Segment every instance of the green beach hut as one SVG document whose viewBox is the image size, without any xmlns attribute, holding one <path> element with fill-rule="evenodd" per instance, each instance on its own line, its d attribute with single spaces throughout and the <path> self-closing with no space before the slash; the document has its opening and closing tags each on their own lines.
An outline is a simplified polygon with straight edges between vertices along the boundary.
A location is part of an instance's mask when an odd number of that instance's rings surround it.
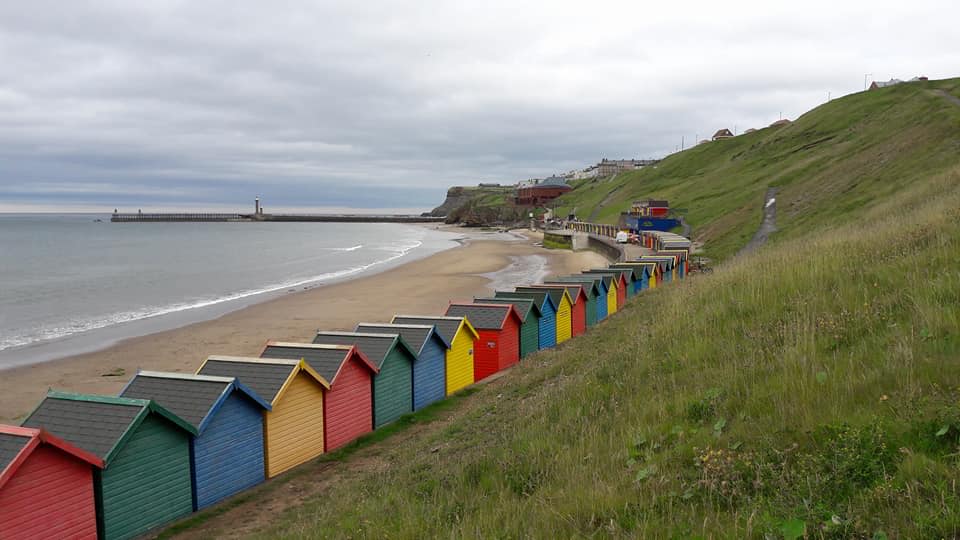
<svg viewBox="0 0 960 540">
<path fill-rule="evenodd" d="M 193 509 L 192 477 L 190 454 L 190 438 L 198 434 L 195 427 L 153 401 L 146 400 L 49 391 L 45 398 L 22 424 L 26 427 L 43 429 L 104 461 L 104 469 L 95 471 L 94 478 L 98 537 L 111 540 L 138 537 L 153 529 L 191 513 Z"/>
<path fill-rule="evenodd" d="M 502 298 L 475 298 L 473 303 L 500 304 L 508 303 L 513 305 L 521 315 L 522 322 L 520 332 L 520 357 L 523 358 L 532 353 L 537 351 L 539 347 L 539 321 L 541 317 L 540 309 L 533 300 L 519 297 L 504 297 Z"/>
</svg>

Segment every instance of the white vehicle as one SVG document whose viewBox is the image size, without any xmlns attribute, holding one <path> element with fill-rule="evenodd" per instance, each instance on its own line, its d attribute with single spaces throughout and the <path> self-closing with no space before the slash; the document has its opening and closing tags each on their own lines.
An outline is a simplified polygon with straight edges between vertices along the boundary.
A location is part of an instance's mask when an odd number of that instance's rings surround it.
<svg viewBox="0 0 960 540">
<path fill-rule="evenodd" d="M 624 231 L 619 231 L 616 235 L 615 239 L 617 243 L 627 243 L 629 242 L 630 234 Z"/>
</svg>

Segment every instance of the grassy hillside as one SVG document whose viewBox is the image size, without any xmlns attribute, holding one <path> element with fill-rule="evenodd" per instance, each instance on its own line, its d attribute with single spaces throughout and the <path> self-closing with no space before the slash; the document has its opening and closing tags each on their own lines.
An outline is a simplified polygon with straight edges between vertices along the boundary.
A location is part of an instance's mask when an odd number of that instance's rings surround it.
<svg viewBox="0 0 960 540">
<path fill-rule="evenodd" d="M 562 216 L 575 207 L 582 220 L 594 213 L 599 222 L 614 223 L 634 198 L 667 198 L 673 207 L 686 209 L 687 221 L 693 226 L 695 238 L 706 242 L 707 253 L 722 260 L 747 243 L 762 218 L 763 195 L 768 187 L 777 187 L 779 239 L 805 235 L 809 230 L 843 223 L 856 216 L 854 210 L 881 202 L 919 180 L 951 167 L 960 151 L 957 129 L 960 118 L 960 106 L 938 92 L 960 97 L 960 79 L 902 85 L 838 98 L 811 111 L 787 126 L 763 129 L 730 139 L 710 142 L 667 157 L 658 166 L 620 175 L 611 180 L 596 180 L 577 184 L 576 189 L 562 199 L 558 213 Z"/>
<path fill-rule="evenodd" d="M 318 492 L 304 495 L 280 482 L 267 485 L 250 509 L 266 508 L 284 496 L 299 501 L 260 526 L 263 537 L 422 537 L 545 538 L 595 537 L 948 538 L 960 536 L 960 239 L 960 150 L 960 108 L 925 88 L 906 86 L 832 101 L 833 115 L 816 110 L 789 127 L 699 147 L 631 177 L 661 187 L 652 193 L 689 208 L 691 219 L 718 254 L 730 254 L 758 226 L 762 192 L 771 181 L 781 186 L 781 233 L 770 246 L 717 267 L 716 272 L 648 291 L 585 336 L 528 358 L 498 381 L 478 387 L 417 426 L 415 435 L 381 444 L 319 473 L 329 477 Z M 666 187 L 670 178 L 681 178 L 694 195 Z M 203 532 L 231 534 L 230 522 Z M 834 137 L 804 150 L 799 139 L 813 140 Z M 640 187 L 627 182 L 623 187 L 625 201 Z M 957 80 L 935 84 L 958 94 Z M 883 138 L 883 121 L 901 137 Z"/>
</svg>

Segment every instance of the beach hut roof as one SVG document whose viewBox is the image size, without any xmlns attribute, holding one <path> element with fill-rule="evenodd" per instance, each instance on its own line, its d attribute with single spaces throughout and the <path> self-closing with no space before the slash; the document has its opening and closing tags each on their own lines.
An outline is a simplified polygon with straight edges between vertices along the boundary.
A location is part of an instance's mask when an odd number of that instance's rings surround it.
<svg viewBox="0 0 960 540">
<path fill-rule="evenodd" d="M 479 335 L 470 322 L 463 317 L 447 316 L 395 315 L 390 322 L 400 324 L 433 324 L 437 328 L 437 332 L 446 340 L 452 344 L 458 330 L 463 326 L 474 339 L 478 339 Z"/>
<path fill-rule="evenodd" d="M 51 391 L 22 424 L 27 427 L 42 428 L 54 433 L 68 442 L 102 459 L 106 466 L 119 452 L 138 426 L 150 413 L 157 414 L 190 434 L 197 435 L 197 428 L 162 406 L 150 400 Z"/>
<path fill-rule="evenodd" d="M 512 304 L 467 304 L 453 303 L 448 306 L 447 314 L 452 315 L 466 317 L 473 325 L 476 329 L 487 329 L 498 330 L 503 328 L 508 318 L 512 316 L 516 317 L 518 323 L 522 324 L 519 312 Z"/>
<path fill-rule="evenodd" d="M 646 255 L 641 258 L 641 262 L 646 261 L 652 261 L 660 263 L 664 269 L 672 269 L 676 260 L 673 255 L 654 256 Z"/>
<path fill-rule="evenodd" d="M 548 281 L 543 284 L 545 286 L 560 286 L 565 288 L 574 305 L 579 301 L 581 297 L 586 298 L 586 293 L 587 283 L 555 282 Z"/>
<path fill-rule="evenodd" d="M 291 358 L 292 354 L 284 358 L 261 358 L 222 356 L 211 356 L 206 359 L 197 371 L 198 375 L 208 375 L 228 377 L 235 377 L 272 405 L 276 404 L 294 377 L 302 371 L 329 390 L 330 384 L 326 379 L 300 358 Z"/>
<path fill-rule="evenodd" d="M 354 355 L 369 369 L 374 373 L 379 373 L 379 367 L 355 346 L 338 344 L 320 344 L 272 341 L 266 342 L 260 358 L 268 358 L 279 359 L 292 357 L 304 362 L 332 386 L 343 365 Z"/>
<path fill-rule="evenodd" d="M 615 275 L 611 272 L 604 273 L 589 271 L 585 271 L 583 275 L 596 276 L 602 283 L 609 291 Z"/>
<path fill-rule="evenodd" d="M 649 270 L 646 265 L 627 263 L 616 263 L 609 266 L 612 268 L 629 270 L 632 273 L 634 281 L 641 279 L 643 275 L 649 275 Z"/>
<path fill-rule="evenodd" d="M 603 274 L 611 273 L 617 277 L 622 277 L 625 281 L 632 278 L 632 270 L 623 268 L 613 268 L 610 267 L 606 268 L 598 268 L 586 270 L 583 272 L 588 273 L 604 275 Z"/>
<path fill-rule="evenodd" d="M 584 275 L 565 276 L 561 276 L 553 278 L 549 281 L 561 283 L 578 283 L 584 285 L 588 285 L 594 292 L 594 296 L 599 296 L 601 292 L 600 288 L 602 280 L 601 277 L 592 275 Z"/>
<path fill-rule="evenodd" d="M 33 451 L 43 443 L 50 445 L 65 453 L 99 468 L 103 468 L 104 464 L 102 459 L 59 438 L 42 429 L 12 426 L 0 424 L 0 490 L 10 480 Z"/>
<path fill-rule="evenodd" d="M 566 297 L 571 305 L 575 303 L 567 292 L 566 286 L 554 286 L 542 284 L 542 285 L 525 286 L 517 287 L 514 289 L 519 292 L 536 292 L 540 290 L 546 291 L 550 296 L 552 303 L 559 309 L 563 298 Z"/>
<path fill-rule="evenodd" d="M 556 303 L 554 303 L 548 291 L 543 290 L 522 291 L 518 289 L 514 291 L 495 291 L 494 297 L 499 298 L 525 298 L 532 299 L 539 306 L 542 312 L 544 308 L 548 303 L 552 306 L 554 311 L 557 311 L 559 307 Z"/>
<path fill-rule="evenodd" d="M 379 369 L 386 360 L 390 352 L 394 347 L 398 347 L 407 354 L 415 361 L 417 357 L 417 353 L 403 338 L 399 333 L 386 334 L 376 333 L 318 331 L 313 341 L 316 344 L 354 345 Z"/>
<path fill-rule="evenodd" d="M 359 323 L 354 331 L 361 333 L 399 334 L 407 344 L 417 347 L 418 354 L 423 351 L 430 339 L 437 339 L 443 344 L 445 348 L 449 349 L 451 345 L 436 329 L 436 325 L 410 324 L 380 323 Z"/>
<path fill-rule="evenodd" d="M 504 297 L 500 298 L 475 298 L 473 303 L 490 304 L 503 304 L 508 303 L 514 305 L 521 317 L 522 322 L 526 320 L 532 310 L 539 316 L 541 312 L 539 308 L 532 299 L 517 297 L 511 298 Z"/>
<path fill-rule="evenodd" d="M 243 384 L 235 377 L 227 377 L 147 371 L 139 371 L 136 375 L 129 381 L 120 393 L 121 397 L 144 399 L 151 399 L 161 404 L 195 427 L 199 433 L 203 433 L 217 411 L 236 389 L 265 410 L 271 410 L 272 406 L 250 388 Z"/>
</svg>

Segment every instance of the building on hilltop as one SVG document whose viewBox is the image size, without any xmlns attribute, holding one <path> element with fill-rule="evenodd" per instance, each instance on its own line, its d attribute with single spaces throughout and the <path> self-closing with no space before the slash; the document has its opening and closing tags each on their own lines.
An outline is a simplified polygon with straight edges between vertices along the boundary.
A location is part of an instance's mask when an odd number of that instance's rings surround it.
<svg viewBox="0 0 960 540">
<path fill-rule="evenodd" d="M 735 137 L 734 135 L 728 128 L 724 128 L 719 130 L 713 135 L 712 140 L 716 141 L 716 140 Z"/>
<path fill-rule="evenodd" d="M 645 166 L 656 164 L 659 160 L 640 160 L 634 159 L 610 160 L 603 158 L 600 163 L 596 165 L 597 171 L 596 176 L 601 178 L 614 175 L 623 172 L 639 169 Z"/>
<path fill-rule="evenodd" d="M 515 201 L 517 205 L 526 206 L 540 206 L 572 190 L 563 178 L 554 176 L 546 179 L 535 185 L 531 185 L 519 187 L 516 194 Z"/>
<path fill-rule="evenodd" d="M 869 85 L 869 90 L 873 90 L 897 85 L 905 82 L 899 79 L 894 78 L 887 81 L 874 81 Z"/>
</svg>

